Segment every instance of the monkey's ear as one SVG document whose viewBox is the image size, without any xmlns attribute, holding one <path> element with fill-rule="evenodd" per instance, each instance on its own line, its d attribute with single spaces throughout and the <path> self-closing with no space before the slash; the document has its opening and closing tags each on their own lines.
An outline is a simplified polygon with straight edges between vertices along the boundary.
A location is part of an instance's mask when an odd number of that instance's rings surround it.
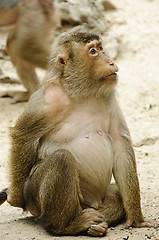
<svg viewBox="0 0 159 240">
<path fill-rule="evenodd" d="M 65 65 L 67 60 L 66 56 L 62 55 L 58 55 L 57 60 L 58 65 L 60 66 Z"/>
</svg>

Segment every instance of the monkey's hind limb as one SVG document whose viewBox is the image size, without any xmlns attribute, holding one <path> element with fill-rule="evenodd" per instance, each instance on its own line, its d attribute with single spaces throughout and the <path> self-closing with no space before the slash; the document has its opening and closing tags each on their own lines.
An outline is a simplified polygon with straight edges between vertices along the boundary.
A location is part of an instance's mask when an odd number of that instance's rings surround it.
<svg viewBox="0 0 159 240">
<path fill-rule="evenodd" d="M 75 235 L 86 231 L 88 235 L 98 236 L 102 236 L 106 235 L 107 225 L 104 220 L 104 216 L 100 213 L 94 209 L 90 208 L 81 209 L 83 208 L 81 206 L 83 197 L 80 191 L 79 182 L 76 164 L 75 160 L 72 154 L 68 151 L 63 149 L 59 149 L 46 158 L 44 161 L 33 168 L 29 177 L 25 184 L 24 189 L 24 196 L 26 207 L 34 216 L 39 217 L 43 221 L 46 228 L 47 229 L 54 234 L 59 235 Z M 91 231 L 88 230 L 92 227 Z"/>
</svg>

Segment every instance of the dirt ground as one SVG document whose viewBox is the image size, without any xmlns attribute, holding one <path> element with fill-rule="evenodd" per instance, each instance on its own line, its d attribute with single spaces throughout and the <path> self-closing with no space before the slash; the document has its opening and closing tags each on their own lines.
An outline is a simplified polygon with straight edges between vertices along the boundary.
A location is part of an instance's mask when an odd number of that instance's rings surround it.
<svg viewBox="0 0 159 240">
<path fill-rule="evenodd" d="M 127 0 L 112 0 L 111 2 L 116 6 L 118 10 L 106 13 L 115 35 L 116 33 L 121 40 L 119 58 L 115 61 L 119 67 L 119 81 L 117 90 L 119 100 L 127 121 L 132 137 L 137 160 L 138 173 L 140 182 L 143 213 L 146 219 L 159 220 L 159 76 L 158 72 L 159 68 L 159 0 L 141 0 L 137 1 Z M 23 214 L 21 209 L 11 207 L 8 203 L 4 203 L 0 208 L 0 238 L 4 240 L 45 240 L 74 239 L 78 240 L 83 239 L 90 239 L 90 237 L 81 236 L 77 237 L 57 237 L 51 236 L 40 226 L 39 226 L 29 214 Z M 9 128 L 14 126 L 16 120 L 24 108 L 26 103 L 10 104 L 11 99 L 7 98 L 0 98 L 0 190 L 8 185 L 6 171 L 10 145 L 9 136 Z M 156 229 L 124 229 L 124 223 L 114 228 L 109 228 L 107 236 L 102 239 L 113 240 L 143 240 L 148 239 L 159 240 L 159 231 Z M 0 61 L 3 72 L 11 77 L 16 77 L 16 74 L 11 64 L 7 61 L 4 62 Z M 23 87 L 19 85 L 0 84 L 0 89 L 4 90 L 7 88 L 15 89 Z M 0 34 L 0 39 L 2 43 L 5 38 L 4 34 Z"/>
</svg>

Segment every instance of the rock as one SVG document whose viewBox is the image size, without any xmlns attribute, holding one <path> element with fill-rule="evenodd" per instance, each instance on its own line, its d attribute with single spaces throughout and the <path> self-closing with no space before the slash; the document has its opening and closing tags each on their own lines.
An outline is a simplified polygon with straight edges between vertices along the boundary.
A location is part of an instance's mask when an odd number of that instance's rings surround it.
<svg viewBox="0 0 159 240">
<path fill-rule="evenodd" d="M 104 10 L 108 11 L 109 10 L 115 10 L 116 8 L 110 1 L 104 0 L 100 0 L 100 1 L 104 8 Z"/>
<path fill-rule="evenodd" d="M 59 10 L 59 15 L 60 13 L 62 27 L 68 25 L 71 27 L 85 24 L 85 25 L 88 30 L 92 30 L 98 32 L 98 34 L 103 34 L 108 28 L 108 24 L 106 20 L 105 13 L 102 3 L 99 2 L 101 1 L 85 0 L 76 1 L 68 0 L 55 0 L 56 4 Z"/>
<path fill-rule="evenodd" d="M 82 0 L 78 1 L 68 0 L 55 0 L 55 2 L 59 10 L 59 14 L 61 19 L 61 26 L 60 26 L 53 32 L 53 36 L 55 41 L 59 41 L 55 38 L 63 36 L 66 32 L 79 31 L 87 31 L 92 32 L 101 36 L 103 41 L 103 44 L 106 49 L 107 52 L 111 59 L 115 59 L 117 57 L 119 50 L 119 42 L 118 37 L 111 33 L 111 30 L 108 23 L 106 18 L 106 14 L 104 4 L 109 1 L 100 0 L 96 1 L 92 0 Z M 54 42 L 53 45 L 55 44 Z"/>
</svg>

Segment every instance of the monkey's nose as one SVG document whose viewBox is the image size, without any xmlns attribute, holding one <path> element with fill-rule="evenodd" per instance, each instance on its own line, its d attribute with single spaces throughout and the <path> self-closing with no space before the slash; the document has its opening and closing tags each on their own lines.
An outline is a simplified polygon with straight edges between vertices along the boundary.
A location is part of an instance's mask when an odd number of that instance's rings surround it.
<svg viewBox="0 0 159 240">
<path fill-rule="evenodd" d="M 112 61 L 111 60 L 110 65 L 115 72 L 118 72 L 118 66 Z"/>
</svg>

